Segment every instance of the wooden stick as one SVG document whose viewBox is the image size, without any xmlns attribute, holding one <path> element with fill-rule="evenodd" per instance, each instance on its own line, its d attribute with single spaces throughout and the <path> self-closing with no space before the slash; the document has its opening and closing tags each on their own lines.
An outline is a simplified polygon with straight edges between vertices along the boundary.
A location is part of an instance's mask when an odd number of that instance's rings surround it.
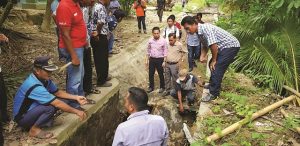
<svg viewBox="0 0 300 146">
<path fill-rule="evenodd" d="M 241 127 L 245 124 L 273 110 L 283 105 L 284 104 L 289 102 L 295 99 L 297 97 L 293 95 L 279 101 L 260 110 L 253 114 L 252 115 L 250 119 L 248 118 L 246 118 L 242 120 L 237 122 L 221 131 L 221 134 L 214 133 L 214 134 L 206 138 L 206 141 L 209 143 L 216 140 L 233 132 L 237 129 Z"/>
<path fill-rule="evenodd" d="M 289 91 L 293 93 L 297 96 L 296 100 L 297 100 L 299 107 L 300 105 L 300 100 L 299 96 L 300 98 L 300 93 L 294 89 L 288 86 L 285 85 L 282 87 Z"/>
<path fill-rule="evenodd" d="M 281 109 L 280 111 L 284 116 L 285 118 L 289 118 L 289 116 L 287 112 L 286 113 L 284 109 Z M 295 129 L 296 129 L 299 134 L 300 134 L 300 127 L 296 127 Z"/>
<path fill-rule="evenodd" d="M 263 119 L 267 120 L 276 124 L 280 126 L 285 128 L 285 126 L 281 123 L 277 121 L 271 119 L 265 116 L 262 116 Z M 293 129 L 289 128 L 287 128 L 293 132 L 297 133 L 298 132 Z"/>
<path fill-rule="evenodd" d="M 66 69 L 66 68 L 72 64 L 72 62 L 70 62 L 66 64 L 60 68 L 58 72 L 60 73 L 61 72 Z"/>
</svg>

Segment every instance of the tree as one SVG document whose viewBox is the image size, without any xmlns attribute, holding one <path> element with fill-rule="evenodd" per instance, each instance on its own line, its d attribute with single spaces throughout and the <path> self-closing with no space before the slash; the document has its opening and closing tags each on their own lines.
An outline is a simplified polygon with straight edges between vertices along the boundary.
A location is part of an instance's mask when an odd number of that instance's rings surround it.
<svg viewBox="0 0 300 146">
<path fill-rule="evenodd" d="M 42 25 L 41 26 L 41 30 L 44 32 L 48 32 L 50 31 L 51 21 L 51 2 L 52 4 L 53 0 L 47 0 L 47 3 L 45 13 L 43 19 Z"/>
<path fill-rule="evenodd" d="M 3 12 L 0 18 L 0 29 L 7 18 L 10 12 L 13 7 L 13 3 L 15 3 L 15 0 L 14 1 L 12 0 L 7 0 L 7 2 Z"/>
</svg>

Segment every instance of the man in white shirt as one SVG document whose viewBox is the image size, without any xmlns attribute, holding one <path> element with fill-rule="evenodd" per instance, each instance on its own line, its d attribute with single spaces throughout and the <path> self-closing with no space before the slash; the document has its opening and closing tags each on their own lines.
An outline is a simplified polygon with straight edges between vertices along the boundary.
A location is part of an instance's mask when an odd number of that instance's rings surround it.
<svg viewBox="0 0 300 146">
<path fill-rule="evenodd" d="M 143 89 L 136 87 L 129 88 L 127 96 L 125 98 L 125 108 L 130 115 L 125 122 L 121 123 L 116 130 L 112 146 L 141 146 L 139 145 L 148 146 L 167 146 L 168 134 L 169 136 L 168 128 L 165 121 L 161 116 L 155 115 L 150 115 L 148 110 L 148 95 Z"/>
<path fill-rule="evenodd" d="M 176 34 L 176 38 L 179 38 L 179 32 L 180 34 L 179 30 L 175 25 L 175 18 L 171 16 L 169 16 L 167 20 L 168 26 L 164 29 L 163 36 L 166 40 L 168 43 L 169 41 L 168 35 L 171 33 L 172 33 Z"/>
</svg>

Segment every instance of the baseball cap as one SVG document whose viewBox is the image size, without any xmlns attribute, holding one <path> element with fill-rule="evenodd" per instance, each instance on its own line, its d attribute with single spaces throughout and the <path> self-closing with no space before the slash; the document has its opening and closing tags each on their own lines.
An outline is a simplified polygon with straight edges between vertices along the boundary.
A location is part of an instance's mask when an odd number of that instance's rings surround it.
<svg viewBox="0 0 300 146">
<path fill-rule="evenodd" d="M 48 56 L 43 56 L 41 57 L 37 57 L 34 62 L 34 67 L 40 68 L 46 70 L 46 71 L 50 71 L 50 72 L 54 71 L 58 69 L 58 66 L 54 65 L 51 61 L 48 61 L 52 58 Z"/>
<path fill-rule="evenodd" d="M 179 78 L 177 78 L 181 81 L 184 81 L 185 80 L 188 73 L 189 72 L 185 69 L 181 69 L 183 70 L 180 70 L 178 76 L 179 74 Z"/>
</svg>

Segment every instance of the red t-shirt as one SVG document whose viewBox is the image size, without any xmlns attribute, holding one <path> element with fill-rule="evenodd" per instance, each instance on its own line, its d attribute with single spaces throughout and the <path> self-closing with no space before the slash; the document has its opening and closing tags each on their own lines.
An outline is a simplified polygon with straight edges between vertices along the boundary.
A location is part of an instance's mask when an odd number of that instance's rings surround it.
<svg viewBox="0 0 300 146">
<path fill-rule="evenodd" d="M 87 41 L 87 30 L 86 25 L 84 21 L 82 12 L 78 3 L 74 3 L 73 0 L 62 0 L 59 4 L 59 5 L 56 12 L 56 21 L 61 31 L 61 27 L 69 27 L 71 28 L 70 33 L 70 38 L 71 36 L 73 48 L 81 48 L 85 46 Z M 66 46 L 63 41 L 61 32 L 60 30 L 59 41 L 59 48 L 66 48 Z"/>
<path fill-rule="evenodd" d="M 177 22 L 175 22 L 175 26 L 180 30 L 181 30 L 181 25 Z"/>
</svg>

